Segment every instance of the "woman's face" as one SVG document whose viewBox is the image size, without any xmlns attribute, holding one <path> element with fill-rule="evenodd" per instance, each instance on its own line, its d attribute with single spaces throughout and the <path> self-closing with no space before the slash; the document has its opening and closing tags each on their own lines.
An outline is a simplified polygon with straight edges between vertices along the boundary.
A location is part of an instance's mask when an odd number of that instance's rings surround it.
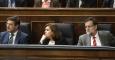
<svg viewBox="0 0 115 60">
<path fill-rule="evenodd" d="M 46 26 L 45 31 L 45 35 L 46 37 L 51 39 L 53 37 L 53 33 L 50 27 L 48 26 Z"/>
</svg>

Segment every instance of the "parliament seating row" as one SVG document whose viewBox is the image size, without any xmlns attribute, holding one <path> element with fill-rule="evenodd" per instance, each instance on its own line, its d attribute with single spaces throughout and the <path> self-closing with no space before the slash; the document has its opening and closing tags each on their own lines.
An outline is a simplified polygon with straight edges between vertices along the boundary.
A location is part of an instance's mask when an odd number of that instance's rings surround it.
<svg viewBox="0 0 115 60">
<path fill-rule="evenodd" d="M 34 43 L 38 45 L 29 45 L 31 44 L 25 45 L 0 45 L 0 60 L 115 60 L 115 54 L 114 56 L 115 50 L 115 48 L 113 47 L 93 47 L 95 48 L 89 47 L 76 47 L 76 45 L 62 46 L 41 46 L 39 45 L 37 44 L 41 36 L 42 36 L 44 30 L 44 26 L 45 24 L 50 22 L 57 23 L 72 23 L 74 26 L 74 32 L 76 35 L 76 41 L 78 38 L 78 36 L 84 33 L 85 33 L 84 25 L 82 24 L 84 20 L 87 16 L 96 16 L 100 24 L 105 24 L 104 25 L 104 26 L 102 25 L 102 29 L 105 29 L 110 30 L 115 36 L 115 17 L 115 13 L 114 9 L 79 9 L 38 9 L 22 8 L 18 9 L 0 8 L 0 32 L 3 31 L 5 31 L 5 20 L 7 17 L 17 15 L 15 16 L 20 16 L 21 19 L 23 23 L 22 22 L 22 26 L 23 24 L 22 31 L 24 26 L 25 28 L 25 24 L 30 26 L 29 27 L 30 31 L 25 31 L 28 30 L 28 26 L 26 30 L 24 27 L 24 31 L 28 32 L 32 32 L 31 33 L 32 38 L 30 42 L 33 43 Z"/>
<path fill-rule="evenodd" d="M 28 33 L 31 35 L 31 39 L 30 42 L 37 44 L 41 37 L 44 31 L 44 27 L 46 23 L 54 22 L 59 23 L 72 23 L 74 25 L 75 41 L 79 40 L 78 39 L 79 35 L 84 34 L 85 32 L 84 26 L 85 25 L 81 24 L 85 19 L 86 18 L 90 16 L 96 17 L 96 20 L 100 23 L 111 24 L 111 28 L 110 26 L 109 28 L 110 24 L 107 29 L 110 28 L 111 32 L 115 35 L 114 28 L 115 28 L 114 24 L 115 22 L 114 18 L 115 19 L 114 15 L 115 15 L 114 11 L 115 13 L 114 9 L 108 8 L 98 9 L 100 8 L 95 9 L 97 8 L 90 9 L 86 8 L 80 9 L 76 9 L 66 8 L 68 9 L 64 8 L 66 9 L 62 8 L 54 8 L 48 9 L 32 8 L 15 8 L 17 9 L 9 8 L 0 8 L 0 22 L 1 20 L 0 27 L 1 25 L 0 29 L 0 33 L 1 31 L 5 31 L 5 24 L 1 22 L 5 22 L 6 18 L 10 16 L 19 16 L 22 22 L 28 22 L 25 24 L 29 24 L 29 29 L 30 27 L 29 31 L 26 31 L 26 33 L 30 32 L 32 33 Z M 74 42 L 76 43 L 78 42 Z"/>
<path fill-rule="evenodd" d="M 67 42 L 68 40 L 69 45 L 77 44 L 77 41 L 79 37 L 81 34 L 85 34 L 85 28 L 83 24 L 84 23 L 79 23 L 81 22 L 77 23 L 56 23 L 57 29 L 58 27 L 58 31 L 59 29 L 62 33 L 63 38 L 64 37 Z M 38 44 L 39 41 L 45 29 L 44 25 L 45 27 L 45 24 L 50 23 L 54 23 L 56 22 L 50 22 L 52 21 L 46 22 L 34 21 L 30 23 L 26 22 L 23 22 L 19 25 L 21 25 L 20 28 L 21 30 L 29 35 L 30 39 L 29 43 L 32 44 Z M 115 23 L 99 23 L 98 28 L 99 26 L 99 30 L 105 30 L 109 31 L 115 35 L 114 33 L 115 33 L 113 29 L 114 27 L 115 29 Z M 0 22 L 1 29 L 0 30 L 1 32 L 6 30 L 5 26 L 5 22 Z"/>
</svg>

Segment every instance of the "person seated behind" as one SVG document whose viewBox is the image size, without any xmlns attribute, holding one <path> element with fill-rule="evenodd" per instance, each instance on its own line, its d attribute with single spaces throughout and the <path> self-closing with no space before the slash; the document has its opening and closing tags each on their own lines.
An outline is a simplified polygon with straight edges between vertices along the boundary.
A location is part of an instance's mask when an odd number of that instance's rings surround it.
<svg viewBox="0 0 115 60">
<path fill-rule="evenodd" d="M 34 7 L 35 7 L 48 8 L 54 7 L 55 8 L 60 6 L 60 4 L 58 0 L 34 0 Z"/>
<path fill-rule="evenodd" d="M 74 8 L 79 7 L 79 0 L 59 0 L 60 6 L 60 7 L 65 8 Z"/>
<path fill-rule="evenodd" d="M 6 27 L 7 31 L 3 32 L 0 33 L 0 43 L 3 44 L 26 44 L 28 40 L 28 35 L 20 30 L 19 29 L 20 25 L 20 21 L 18 17 L 14 16 L 13 17 L 9 17 L 7 18 Z"/>
<path fill-rule="evenodd" d="M 109 8 L 113 8 L 114 0 L 104 0 L 103 3 L 102 7 Z"/>
<path fill-rule="evenodd" d="M 88 18 L 87 18 L 85 22 L 85 26 L 86 34 L 84 34 L 80 36 L 79 37 L 78 43 L 77 46 L 93 46 L 91 47 L 100 46 L 115 46 L 112 44 L 115 44 L 114 41 L 115 43 L 113 35 L 108 31 L 103 31 L 105 30 L 101 31 L 98 31 L 97 29 L 98 25 L 97 27 L 97 21 L 96 23 L 95 18 L 91 17 L 90 17 Z"/>
<path fill-rule="evenodd" d="M 97 0 L 81 0 L 81 2 L 82 2 L 80 7 L 85 8 L 96 8 L 97 6 Z"/>
<path fill-rule="evenodd" d="M 113 7 L 114 0 L 81 0 L 82 4 L 81 5 L 82 8 L 109 8 Z"/>
<path fill-rule="evenodd" d="M 72 8 L 79 7 L 79 0 L 35 0 L 34 3 L 34 7 L 48 8 L 54 7 L 52 8 L 61 8 L 59 7 L 64 8 L 66 7 L 67 8 Z"/>
<path fill-rule="evenodd" d="M 34 0 L 0 0 L 0 7 L 7 7 L 11 8 L 20 7 L 33 7 L 34 3 Z"/>
<path fill-rule="evenodd" d="M 39 43 L 45 45 L 67 45 L 67 43 L 62 36 L 61 32 L 58 31 L 56 27 L 55 23 L 49 23 L 45 25 L 45 31 L 42 37 L 43 38 L 41 38 Z"/>
</svg>

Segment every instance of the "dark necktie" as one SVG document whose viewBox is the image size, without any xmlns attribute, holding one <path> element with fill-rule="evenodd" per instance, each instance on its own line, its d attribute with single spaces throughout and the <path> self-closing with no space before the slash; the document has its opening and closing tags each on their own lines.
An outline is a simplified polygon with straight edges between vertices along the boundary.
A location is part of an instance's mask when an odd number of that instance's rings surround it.
<svg viewBox="0 0 115 60">
<path fill-rule="evenodd" d="M 8 44 L 12 44 L 13 42 L 13 38 L 14 34 L 12 32 L 11 35 L 9 39 Z"/>
<path fill-rule="evenodd" d="M 96 37 L 93 37 L 93 46 L 95 47 L 97 45 L 96 42 Z"/>
</svg>

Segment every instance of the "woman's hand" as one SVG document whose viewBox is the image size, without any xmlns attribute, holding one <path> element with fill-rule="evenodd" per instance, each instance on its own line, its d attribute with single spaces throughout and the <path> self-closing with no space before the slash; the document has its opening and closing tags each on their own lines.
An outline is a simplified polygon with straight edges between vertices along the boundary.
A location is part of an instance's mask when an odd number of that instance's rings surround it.
<svg viewBox="0 0 115 60">
<path fill-rule="evenodd" d="M 44 36 L 43 34 L 40 40 L 40 44 L 43 44 L 43 42 L 46 38 L 45 34 Z"/>
</svg>

